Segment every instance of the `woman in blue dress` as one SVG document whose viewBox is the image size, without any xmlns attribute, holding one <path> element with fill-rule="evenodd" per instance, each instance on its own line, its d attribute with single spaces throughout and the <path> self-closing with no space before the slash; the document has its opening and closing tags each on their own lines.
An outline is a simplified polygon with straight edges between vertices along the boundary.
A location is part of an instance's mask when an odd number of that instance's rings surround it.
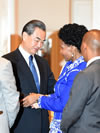
<svg viewBox="0 0 100 133">
<path fill-rule="evenodd" d="M 69 98 L 70 90 L 71 90 L 74 79 L 78 73 L 84 69 L 85 69 L 86 65 L 86 63 L 84 60 L 82 55 L 81 54 L 80 50 L 82 39 L 85 33 L 88 31 L 86 27 L 82 25 L 80 25 L 73 23 L 75 24 L 67 24 L 62 27 L 59 31 L 58 35 L 61 41 L 60 46 L 60 53 L 65 57 L 63 58 L 67 61 L 55 85 L 54 89 L 54 93 L 50 95 L 46 96 L 45 96 L 41 94 L 37 94 L 33 93 L 29 95 L 31 95 L 31 100 L 30 98 L 29 104 L 25 104 L 25 100 L 27 100 L 27 96 L 23 101 L 24 101 L 24 106 L 26 107 L 31 105 L 33 109 L 34 108 L 42 108 L 48 110 L 54 111 L 54 117 L 51 123 L 50 124 L 50 129 L 49 133 L 62 133 L 62 131 L 60 129 L 60 125 L 62 117 L 62 114 L 64 107 L 66 104 Z M 35 97 L 37 101 L 38 99 L 38 102 L 34 103 L 34 99 Z M 32 101 L 32 97 L 34 97 L 33 99 Z"/>
</svg>

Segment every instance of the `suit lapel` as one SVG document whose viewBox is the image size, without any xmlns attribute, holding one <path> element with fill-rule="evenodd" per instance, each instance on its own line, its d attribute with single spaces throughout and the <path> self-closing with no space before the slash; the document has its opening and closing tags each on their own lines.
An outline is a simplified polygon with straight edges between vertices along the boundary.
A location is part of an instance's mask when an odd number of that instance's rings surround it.
<svg viewBox="0 0 100 133">
<path fill-rule="evenodd" d="M 18 48 L 16 52 L 17 54 L 17 64 L 18 70 L 19 72 L 17 73 L 22 74 L 23 81 L 24 80 L 28 82 L 26 83 L 28 83 L 30 87 L 29 86 L 30 90 L 30 91 L 35 92 L 37 93 L 37 89 L 35 83 L 32 73 L 30 70 L 30 69 L 24 58 L 20 52 Z M 23 67 L 22 68 L 22 66 L 23 66 Z M 19 77 L 20 77 L 20 76 L 19 75 Z"/>
</svg>

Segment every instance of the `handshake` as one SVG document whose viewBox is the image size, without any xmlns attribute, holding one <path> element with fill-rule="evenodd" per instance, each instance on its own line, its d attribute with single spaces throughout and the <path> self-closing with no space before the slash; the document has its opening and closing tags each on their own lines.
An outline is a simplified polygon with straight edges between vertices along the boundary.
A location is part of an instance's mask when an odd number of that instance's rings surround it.
<svg viewBox="0 0 100 133">
<path fill-rule="evenodd" d="M 36 109 L 39 108 L 38 103 L 37 102 L 39 97 L 44 95 L 40 94 L 34 93 L 30 93 L 29 95 L 25 97 L 20 101 L 22 106 L 24 107 L 28 107 L 31 106 L 31 107 Z"/>
</svg>

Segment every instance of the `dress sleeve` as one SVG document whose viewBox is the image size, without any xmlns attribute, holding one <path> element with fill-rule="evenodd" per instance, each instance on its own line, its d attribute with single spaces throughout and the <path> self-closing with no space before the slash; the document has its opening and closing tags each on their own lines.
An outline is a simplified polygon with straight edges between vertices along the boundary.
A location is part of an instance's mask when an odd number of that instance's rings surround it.
<svg viewBox="0 0 100 133">
<path fill-rule="evenodd" d="M 42 96 L 39 101 L 39 105 L 41 108 L 45 108 L 44 109 L 53 111 L 58 112 L 62 112 L 64 107 L 67 102 L 69 98 L 70 90 L 72 86 L 75 76 L 77 75 L 79 71 L 75 71 L 75 70 L 71 72 L 70 73 L 68 76 L 67 74 L 65 79 L 67 79 L 57 85 L 57 82 L 56 84 L 57 88 L 55 88 L 55 90 L 54 94 L 52 94 L 48 96 Z"/>
</svg>

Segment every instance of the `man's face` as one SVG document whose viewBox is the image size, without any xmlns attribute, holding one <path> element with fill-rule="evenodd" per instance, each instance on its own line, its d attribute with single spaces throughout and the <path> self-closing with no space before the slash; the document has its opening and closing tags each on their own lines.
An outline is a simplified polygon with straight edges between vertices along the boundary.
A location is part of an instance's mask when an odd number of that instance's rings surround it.
<svg viewBox="0 0 100 133">
<path fill-rule="evenodd" d="M 42 48 L 40 47 L 42 47 L 45 40 L 46 34 L 46 32 L 41 29 L 37 27 L 36 29 L 35 27 L 35 32 L 34 30 L 33 34 L 29 35 L 25 32 L 23 34 L 23 39 L 24 43 L 23 44 L 23 48 L 29 53 L 33 55 L 37 53 L 36 52 L 40 49 Z"/>
</svg>

